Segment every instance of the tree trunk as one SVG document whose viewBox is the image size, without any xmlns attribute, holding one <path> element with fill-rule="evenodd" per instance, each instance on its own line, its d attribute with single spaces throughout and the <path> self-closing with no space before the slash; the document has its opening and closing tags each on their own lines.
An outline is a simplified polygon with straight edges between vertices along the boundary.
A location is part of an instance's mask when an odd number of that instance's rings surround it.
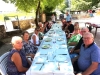
<svg viewBox="0 0 100 75">
<path fill-rule="evenodd" d="M 36 27 L 38 27 L 38 22 L 39 20 L 38 19 L 40 6 L 40 0 L 39 1 L 36 11 L 36 18 L 35 19 Z"/>
</svg>

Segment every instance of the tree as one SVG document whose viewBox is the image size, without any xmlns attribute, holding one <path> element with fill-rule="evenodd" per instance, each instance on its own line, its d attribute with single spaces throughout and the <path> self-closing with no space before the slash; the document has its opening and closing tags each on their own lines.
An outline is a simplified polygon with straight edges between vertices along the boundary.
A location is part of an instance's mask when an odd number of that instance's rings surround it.
<svg viewBox="0 0 100 75">
<path fill-rule="evenodd" d="M 57 6 L 58 9 L 63 13 L 64 13 L 67 7 L 66 3 L 67 4 L 64 0 L 60 5 L 61 6 Z"/>
<path fill-rule="evenodd" d="M 72 0 L 72 2 L 71 7 L 72 5 L 71 9 L 74 10 L 81 10 L 85 11 L 92 8 L 91 3 L 93 2 L 88 2 L 84 0 Z"/>
<path fill-rule="evenodd" d="M 39 12 L 42 13 L 40 12 L 44 11 L 45 8 L 48 7 L 50 8 L 51 6 L 54 10 L 55 7 L 64 1 L 65 0 L 55 0 L 57 1 L 53 0 L 2 0 L 8 3 L 9 2 L 15 4 L 17 8 L 21 10 L 27 12 L 31 12 L 29 11 L 35 10 L 36 16 L 35 23 L 36 21 L 36 25 L 38 28 L 38 20 Z M 49 10 L 48 9 L 48 11 L 49 11 Z"/>
<path fill-rule="evenodd" d="M 95 6 L 96 7 L 98 7 L 98 2 L 99 4 L 100 0 L 71 0 L 71 7 L 72 5 L 71 9 L 74 10 L 86 10 L 91 9 Z"/>
</svg>

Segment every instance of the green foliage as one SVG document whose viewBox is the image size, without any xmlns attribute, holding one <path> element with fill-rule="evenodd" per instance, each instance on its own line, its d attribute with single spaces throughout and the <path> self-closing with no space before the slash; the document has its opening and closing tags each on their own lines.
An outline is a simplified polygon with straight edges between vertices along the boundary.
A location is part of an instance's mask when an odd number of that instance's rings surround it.
<svg viewBox="0 0 100 75">
<path fill-rule="evenodd" d="M 37 10 L 38 2 L 40 1 L 40 12 L 44 11 L 47 12 L 47 11 L 50 12 L 57 7 L 59 8 L 57 9 L 60 9 L 63 13 L 64 11 L 67 6 L 65 3 L 62 3 L 66 0 L 3 0 L 4 1 L 7 3 L 12 3 L 16 5 L 18 9 L 23 10 L 21 11 L 29 12 L 33 10 Z M 99 1 L 100 3 L 100 0 L 71 0 L 71 10 L 83 10 L 92 9 L 93 6 L 98 7 L 100 6 Z"/>
<path fill-rule="evenodd" d="M 61 4 L 64 0 L 6 0 L 2 0 L 8 3 L 11 2 L 9 3 L 14 3 L 17 7 L 19 9 L 26 12 L 31 12 L 32 10 L 36 10 L 38 5 L 38 2 L 40 1 L 40 5 L 41 11 L 44 11 L 48 6 L 48 8 L 52 8 L 52 10 L 56 8 L 57 5 Z M 50 9 L 50 11 L 51 11 L 51 10 Z"/>
<path fill-rule="evenodd" d="M 94 6 L 98 7 L 98 2 L 99 4 L 100 0 L 91 0 L 92 2 L 92 6 Z"/>
<path fill-rule="evenodd" d="M 15 3 L 15 0 L 1 0 L 7 3 Z"/>
<path fill-rule="evenodd" d="M 62 13 L 64 13 L 67 7 L 65 1 L 64 1 L 58 6 L 57 7 Z"/>
<path fill-rule="evenodd" d="M 91 3 L 93 2 L 90 1 L 89 3 L 89 0 L 88 1 L 86 0 L 72 0 L 72 2 L 71 7 L 72 5 L 71 9 L 74 10 L 84 10 L 85 11 L 92 8 Z"/>
<path fill-rule="evenodd" d="M 4 20 L 9 20 L 9 17 L 8 16 L 4 16 Z"/>
</svg>

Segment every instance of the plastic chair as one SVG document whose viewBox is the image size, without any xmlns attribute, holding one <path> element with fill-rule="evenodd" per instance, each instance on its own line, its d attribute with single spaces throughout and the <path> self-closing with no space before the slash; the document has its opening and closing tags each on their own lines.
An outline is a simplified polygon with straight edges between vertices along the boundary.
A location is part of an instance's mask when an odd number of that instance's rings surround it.
<svg viewBox="0 0 100 75">
<path fill-rule="evenodd" d="M 6 32 L 18 31 L 20 29 L 14 29 L 13 25 L 11 20 L 7 20 L 5 23 L 6 28 L 5 29 Z"/>
<path fill-rule="evenodd" d="M 7 75 L 7 60 L 9 52 L 7 52 L 3 54 L 0 58 L 0 71 L 1 75 Z"/>
<path fill-rule="evenodd" d="M 34 24 L 30 22 L 31 28 L 35 28 L 35 24 Z"/>
</svg>

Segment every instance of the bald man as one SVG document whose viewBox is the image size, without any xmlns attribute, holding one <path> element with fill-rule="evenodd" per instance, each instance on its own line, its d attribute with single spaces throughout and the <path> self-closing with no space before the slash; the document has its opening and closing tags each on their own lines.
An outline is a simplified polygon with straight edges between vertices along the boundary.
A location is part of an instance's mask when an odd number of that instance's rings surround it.
<svg viewBox="0 0 100 75">
<path fill-rule="evenodd" d="M 98 44 L 94 43 L 94 37 L 92 33 L 88 32 L 86 32 L 83 36 L 83 44 L 81 46 L 78 60 L 78 65 L 79 69 L 82 73 L 79 75 L 100 75 L 100 48 L 96 45 Z"/>
</svg>

